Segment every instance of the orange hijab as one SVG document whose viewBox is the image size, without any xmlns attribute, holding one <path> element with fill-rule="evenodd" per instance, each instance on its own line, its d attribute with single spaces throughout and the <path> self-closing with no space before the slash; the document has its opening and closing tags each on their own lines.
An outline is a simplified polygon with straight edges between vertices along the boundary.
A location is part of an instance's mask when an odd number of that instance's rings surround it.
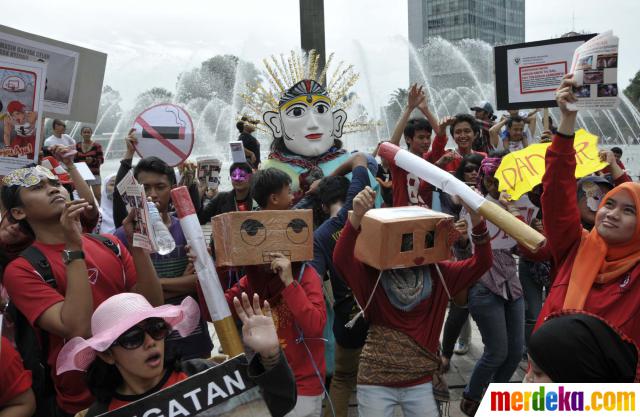
<svg viewBox="0 0 640 417">
<path fill-rule="evenodd" d="M 583 309 L 588 294 L 594 282 L 601 283 L 606 283 L 618 278 L 640 261 L 640 215 L 636 214 L 637 220 L 635 232 L 632 238 L 628 242 L 610 247 L 598 233 L 596 226 L 589 232 L 584 232 L 573 266 L 565 299 L 563 309 Z M 602 207 L 608 199 L 624 189 L 632 196 L 638 213 L 640 213 L 640 183 L 626 182 L 616 187 L 604 196 L 598 209 Z"/>
</svg>

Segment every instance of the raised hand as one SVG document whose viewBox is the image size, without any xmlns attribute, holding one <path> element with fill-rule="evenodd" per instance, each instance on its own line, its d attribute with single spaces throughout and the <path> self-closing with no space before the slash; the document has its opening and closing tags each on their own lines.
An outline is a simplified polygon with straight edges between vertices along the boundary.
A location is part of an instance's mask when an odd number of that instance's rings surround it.
<svg viewBox="0 0 640 417">
<path fill-rule="evenodd" d="M 408 102 L 408 107 L 412 109 L 416 108 L 425 98 L 423 91 L 423 87 L 416 84 L 411 86 L 409 91 Z"/>
<path fill-rule="evenodd" d="M 125 159 L 131 159 L 133 156 L 135 152 L 135 146 L 138 142 L 138 141 L 135 128 L 131 128 L 125 138 L 125 142 L 126 144 L 127 150 L 125 154 Z"/>
<path fill-rule="evenodd" d="M 236 313 L 243 324 L 242 331 L 244 343 L 260 355 L 264 359 L 268 359 L 276 357 L 280 351 L 280 346 L 270 307 L 268 302 L 264 300 L 263 309 L 260 306 L 258 293 L 253 295 L 253 306 L 250 304 L 248 295 L 244 292 L 241 295 L 242 302 L 235 296 L 233 302 Z"/>
<path fill-rule="evenodd" d="M 284 285 L 287 286 L 293 282 L 293 278 L 291 265 L 291 261 L 281 253 L 275 252 L 271 254 L 272 259 L 270 267 L 273 272 L 279 275 L 280 278 Z"/>
<path fill-rule="evenodd" d="M 356 216 L 361 217 L 365 215 L 368 210 L 374 207 L 376 195 L 375 191 L 368 186 L 357 194 L 353 201 L 353 214 Z"/>
<path fill-rule="evenodd" d="M 573 74 L 566 74 L 563 78 L 562 82 L 560 86 L 556 91 L 556 101 L 559 107 L 563 117 L 574 115 L 578 112 L 571 110 L 566 106 L 570 103 L 575 103 L 577 100 L 577 98 L 573 91 L 574 87 L 577 87 L 577 84 L 573 77 Z"/>
<path fill-rule="evenodd" d="M 92 207 L 85 199 L 78 199 L 73 201 L 67 201 L 60 217 L 60 222 L 63 228 L 64 237 L 67 248 L 71 248 L 73 250 L 82 250 L 82 227 L 80 219 L 81 214 Z"/>
</svg>

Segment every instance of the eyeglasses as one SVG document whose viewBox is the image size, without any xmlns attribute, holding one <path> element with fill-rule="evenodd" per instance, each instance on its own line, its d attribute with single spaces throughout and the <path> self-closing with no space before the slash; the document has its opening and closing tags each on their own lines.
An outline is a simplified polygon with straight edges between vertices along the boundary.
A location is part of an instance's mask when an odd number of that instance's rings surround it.
<svg viewBox="0 0 640 417">
<path fill-rule="evenodd" d="M 133 350 L 143 345 L 145 338 L 145 334 L 149 334 L 154 340 L 161 340 L 167 337 L 171 330 L 169 324 L 160 318 L 151 318 L 137 325 L 132 327 L 126 331 L 116 339 L 112 346 L 119 345 L 125 349 Z"/>
</svg>

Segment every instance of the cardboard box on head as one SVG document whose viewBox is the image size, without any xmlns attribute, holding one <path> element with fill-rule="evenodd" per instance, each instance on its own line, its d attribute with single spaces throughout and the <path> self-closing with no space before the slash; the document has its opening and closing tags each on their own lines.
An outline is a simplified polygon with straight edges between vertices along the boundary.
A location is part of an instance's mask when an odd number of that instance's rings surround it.
<svg viewBox="0 0 640 417">
<path fill-rule="evenodd" d="M 448 236 L 452 224 L 453 216 L 416 206 L 405 207 L 372 209 L 367 212 L 361 223 L 361 231 L 358 237 L 355 248 L 355 255 L 361 262 L 380 270 L 412 267 L 432 263 L 450 258 L 450 248 Z"/>
<path fill-rule="evenodd" d="M 293 262 L 304 261 L 313 259 L 313 249 L 312 210 L 270 210 L 268 211 L 233 212 L 221 214 L 212 218 L 212 226 L 215 242 L 216 264 L 224 266 L 241 266 L 267 264 L 271 262 L 270 252 L 279 252 L 285 255 Z"/>
</svg>

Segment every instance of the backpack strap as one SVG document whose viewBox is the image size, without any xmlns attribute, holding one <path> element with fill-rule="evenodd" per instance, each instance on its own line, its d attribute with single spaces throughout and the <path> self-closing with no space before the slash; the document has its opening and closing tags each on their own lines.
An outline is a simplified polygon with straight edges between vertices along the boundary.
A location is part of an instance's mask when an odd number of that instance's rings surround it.
<svg viewBox="0 0 640 417">
<path fill-rule="evenodd" d="M 109 238 L 103 235 L 99 234 L 92 233 L 85 235 L 88 237 L 98 241 L 108 248 L 117 256 L 121 259 L 121 251 L 119 245 Z"/>
<path fill-rule="evenodd" d="M 48 260 L 44 254 L 38 249 L 32 245 L 28 247 L 21 252 L 19 256 L 24 258 L 33 266 L 36 271 L 41 277 L 45 283 L 54 288 L 57 288 L 57 284 L 53 275 L 50 264 Z"/>
</svg>

